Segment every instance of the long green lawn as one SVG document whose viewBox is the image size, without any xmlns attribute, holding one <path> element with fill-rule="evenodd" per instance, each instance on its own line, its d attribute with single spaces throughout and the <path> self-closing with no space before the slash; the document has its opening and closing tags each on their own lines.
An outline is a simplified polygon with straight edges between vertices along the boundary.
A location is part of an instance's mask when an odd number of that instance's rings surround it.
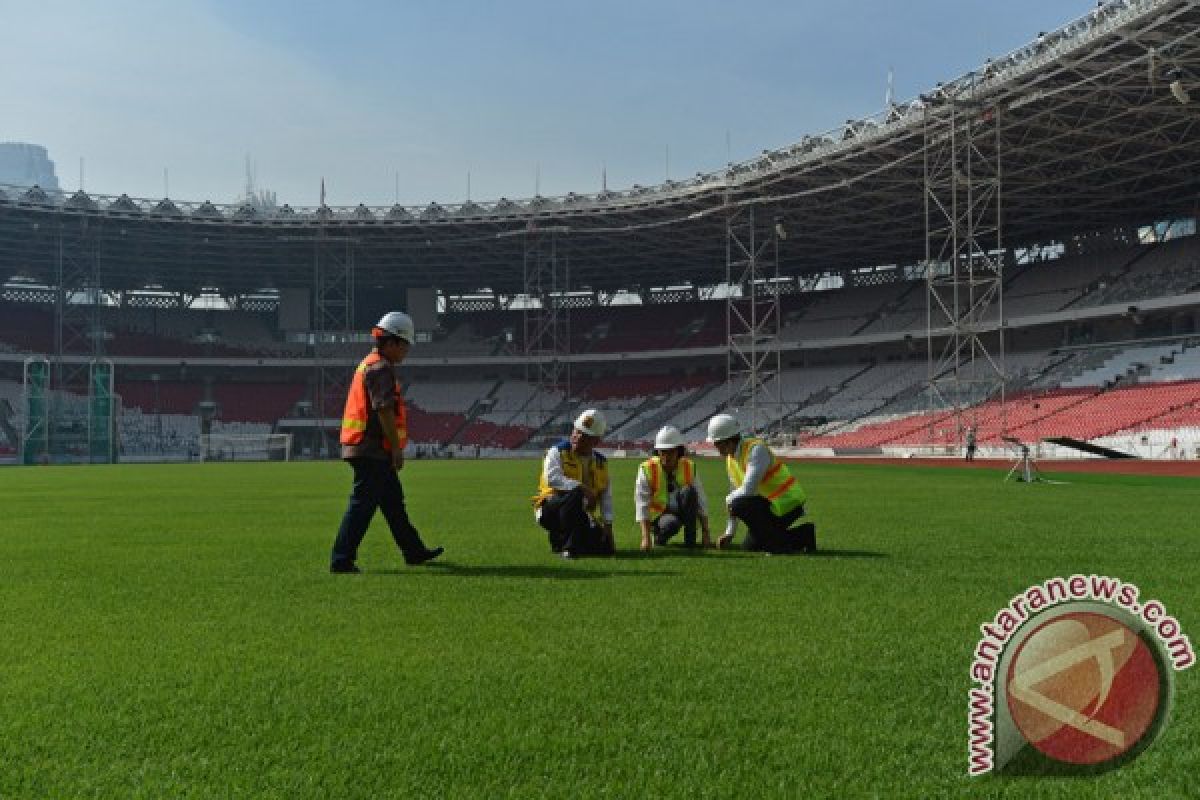
<svg viewBox="0 0 1200 800">
<path fill-rule="evenodd" d="M 566 563 L 552 555 L 530 512 L 536 462 L 410 462 L 402 474 L 412 516 L 429 544 L 448 548 L 438 565 L 405 568 L 378 516 L 360 555 L 363 576 L 328 575 L 328 554 L 349 487 L 349 469 L 337 463 L 15 468 L 0 470 L 0 798 L 470 797 L 489 798 L 830 797 L 1195 797 L 1200 748 L 1200 670 L 1178 674 L 1174 720 L 1158 744 L 1131 765 L 1095 778 L 966 778 L 966 695 L 971 654 L 984 623 L 1017 592 L 1051 576 L 1094 572 L 1121 577 L 1161 600 L 1200 644 L 1200 481 L 1181 479 L 1067 475 L 1068 485 L 1005 484 L 1001 472 L 825 464 L 792 467 L 808 491 L 822 554 L 812 558 L 665 549 L 645 557 L 631 516 L 635 461 L 615 462 L 618 557 Z M 716 461 L 701 465 L 720 531 L 724 480 Z"/>
</svg>

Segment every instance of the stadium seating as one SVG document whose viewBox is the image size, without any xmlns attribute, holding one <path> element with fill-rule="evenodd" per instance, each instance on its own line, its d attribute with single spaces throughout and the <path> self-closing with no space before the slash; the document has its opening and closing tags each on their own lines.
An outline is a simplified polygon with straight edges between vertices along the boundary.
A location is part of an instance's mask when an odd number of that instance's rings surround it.
<svg viewBox="0 0 1200 800">
<path fill-rule="evenodd" d="M 1163 361 L 1181 352 L 1183 346 L 1176 344 L 1157 346 L 1131 346 L 1114 351 L 1098 365 L 1084 370 L 1073 376 L 1060 381 L 1060 385 L 1066 388 L 1101 385 L 1137 374 L 1141 371 L 1149 371 L 1153 365 L 1161 365 Z"/>
<path fill-rule="evenodd" d="M 451 412 L 465 415 L 475 403 L 485 398 L 495 385 L 496 381 L 462 381 L 460 382 L 415 382 L 404 387 L 404 394 L 407 401 L 431 412 Z"/>
<path fill-rule="evenodd" d="M 466 421 L 465 415 L 447 412 L 428 412 L 413 404 L 407 404 L 408 420 L 408 433 L 410 441 L 417 443 L 433 443 L 442 444 L 450 442 Z"/>
<path fill-rule="evenodd" d="M 213 388 L 213 399 L 219 406 L 221 419 L 248 422 L 272 423 L 287 416 L 297 402 L 307 395 L 307 387 L 303 384 L 256 382 L 216 383 Z"/>
<path fill-rule="evenodd" d="M 1104 391 L 1089 388 L 1062 390 L 1047 394 L 1031 393 L 1009 399 L 1005 403 L 987 402 L 966 411 L 964 424 L 977 426 L 979 444 L 1000 445 L 1002 435 L 1025 441 L 1037 441 L 1046 437 L 1063 436 L 1088 440 L 1124 432 L 1192 425 L 1200 421 L 1200 380 L 1126 387 Z M 810 446 L 850 449 L 899 445 L 954 445 L 962 439 L 952 414 L 940 413 L 915 413 L 903 418 L 882 420 L 851 431 L 811 437 L 804 442 Z"/>
<path fill-rule="evenodd" d="M 159 382 L 157 385 L 150 381 L 128 381 L 118 380 L 115 385 L 115 391 L 121 398 L 124 408 L 136 408 L 146 413 L 157 412 L 168 414 L 194 414 L 199 403 L 204 397 L 204 386 L 196 383 Z"/>
<path fill-rule="evenodd" d="M 529 437 L 534 430 L 522 426 L 498 425 L 482 419 L 475 419 L 463 431 L 459 438 L 459 443 L 465 445 L 504 449 L 514 449 L 520 447 Z"/>
<path fill-rule="evenodd" d="M 1200 347 L 1193 347 L 1182 349 L 1178 354 L 1173 354 L 1160 359 L 1158 364 L 1152 364 L 1143 379 L 1150 381 L 1180 381 L 1200 379 Z"/>
<path fill-rule="evenodd" d="M 1149 298 L 1169 296 L 1200 289 L 1200 245 L 1194 235 L 1158 244 L 1142 246 L 1127 270 L 1116 274 L 1109 280 L 1100 282 L 1075 305 L 1081 307 L 1131 302 Z"/>
</svg>

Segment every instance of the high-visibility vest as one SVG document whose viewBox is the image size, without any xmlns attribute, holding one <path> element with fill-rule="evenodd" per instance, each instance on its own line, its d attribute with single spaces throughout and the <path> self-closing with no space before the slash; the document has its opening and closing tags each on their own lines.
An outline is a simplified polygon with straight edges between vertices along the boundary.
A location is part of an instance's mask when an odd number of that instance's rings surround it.
<svg viewBox="0 0 1200 800">
<path fill-rule="evenodd" d="M 655 516 L 660 515 L 666 510 L 668 502 L 667 491 L 667 482 L 664 474 L 666 469 L 662 466 L 660 457 L 656 455 L 641 464 L 640 469 L 646 480 L 651 492 L 650 510 Z M 677 482 L 680 488 L 692 486 L 694 481 L 694 466 L 690 458 L 680 457 L 676 469 Z"/>
<path fill-rule="evenodd" d="M 606 458 L 598 452 L 592 453 L 592 466 L 586 482 L 583 477 L 582 460 L 573 452 L 569 441 L 563 440 L 554 446 L 560 451 L 563 473 L 566 478 L 582 482 L 599 497 L 607 488 L 610 483 Z M 543 465 L 539 481 L 538 494 L 533 497 L 533 506 L 538 509 L 546 499 L 559 491 L 549 486 Z M 590 513 L 600 523 L 604 523 L 601 503 L 597 502 L 596 506 Z"/>
<path fill-rule="evenodd" d="M 750 452 L 756 445 L 762 445 L 770 455 L 771 463 L 758 487 L 758 494 L 766 498 L 770 503 L 773 511 L 777 516 L 781 516 L 804 504 L 806 495 L 785 464 L 779 460 L 766 444 L 757 438 L 742 438 L 737 451 L 726 458 L 727 473 L 733 486 L 741 486 L 744 481 Z"/>
<path fill-rule="evenodd" d="M 363 441 L 370 417 L 371 407 L 365 384 L 365 375 L 370 367 L 384 360 L 382 355 L 373 351 L 356 368 L 348 394 L 344 410 L 339 442 L 344 445 L 357 445 Z M 406 408 L 398 384 L 395 388 L 395 418 L 396 432 L 402 449 L 407 445 Z M 385 435 L 383 441 L 384 450 L 391 451 L 391 443 Z"/>
</svg>

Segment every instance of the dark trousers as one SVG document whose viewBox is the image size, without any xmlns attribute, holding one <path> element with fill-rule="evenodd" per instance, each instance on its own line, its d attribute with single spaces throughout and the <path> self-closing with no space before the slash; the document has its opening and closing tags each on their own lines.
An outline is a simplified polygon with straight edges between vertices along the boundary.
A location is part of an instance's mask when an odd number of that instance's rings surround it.
<svg viewBox="0 0 1200 800">
<path fill-rule="evenodd" d="M 402 486 L 395 470 L 388 461 L 368 458 L 353 458 L 347 460 L 354 472 L 352 491 L 332 551 L 331 561 L 334 567 L 353 565 L 356 561 L 358 550 L 377 508 L 381 509 L 397 545 L 407 560 L 420 555 L 426 548 L 407 514 Z"/>
<path fill-rule="evenodd" d="M 543 501 L 538 522 L 546 530 L 552 551 L 557 553 L 567 551 L 574 555 L 612 555 L 615 551 L 614 544 L 607 534 L 586 511 L 585 500 L 582 490 L 576 489 L 566 492 L 559 492 Z"/>
<path fill-rule="evenodd" d="M 664 545 L 682 529 L 684 533 L 684 544 L 690 547 L 696 544 L 696 529 L 699 505 L 698 494 L 693 486 L 685 486 L 669 494 L 667 509 L 652 524 L 656 544 Z"/>
<path fill-rule="evenodd" d="M 745 549 L 775 553 L 793 553 L 800 552 L 810 545 L 815 549 L 815 533 L 812 524 L 805 524 L 792 528 L 793 523 L 804 515 L 803 505 L 779 517 L 772 511 L 769 501 L 760 495 L 737 497 L 731 505 L 731 514 L 747 525 L 748 532 L 745 541 Z"/>
</svg>

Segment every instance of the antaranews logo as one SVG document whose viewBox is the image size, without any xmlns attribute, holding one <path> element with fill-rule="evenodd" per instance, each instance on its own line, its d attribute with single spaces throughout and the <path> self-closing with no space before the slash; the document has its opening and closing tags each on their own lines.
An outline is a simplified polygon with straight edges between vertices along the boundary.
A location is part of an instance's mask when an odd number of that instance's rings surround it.
<svg viewBox="0 0 1200 800">
<path fill-rule="evenodd" d="M 1129 762 L 1151 745 L 1167 726 L 1173 697 L 1174 674 L 1195 664 L 1193 648 L 1178 622 L 1158 599 L 1141 602 L 1139 587 L 1108 576 L 1075 575 L 1050 579 L 1020 592 L 985 625 L 971 664 L 971 687 L 968 698 L 968 774 L 1092 773 L 1106 771 Z"/>
</svg>

